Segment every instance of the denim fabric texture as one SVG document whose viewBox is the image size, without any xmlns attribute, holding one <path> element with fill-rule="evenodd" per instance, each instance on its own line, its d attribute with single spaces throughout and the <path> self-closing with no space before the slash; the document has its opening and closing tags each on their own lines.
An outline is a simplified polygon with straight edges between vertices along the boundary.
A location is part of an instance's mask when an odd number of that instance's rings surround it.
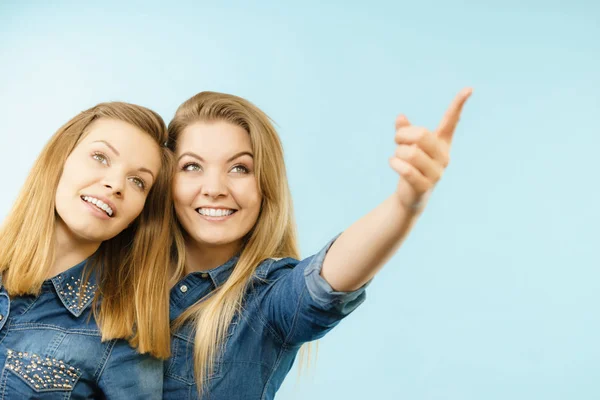
<svg viewBox="0 0 600 400">
<path fill-rule="evenodd" d="M 123 340 L 101 341 L 101 334 L 90 309 L 97 287 L 95 275 L 91 276 L 87 283 L 82 283 L 85 261 L 43 283 L 41 293 L 37 296 L 22 296 L 10 298 L 3 286 L 0 291 L 0 364 L 2 368 L 0 379 L 0 399 L 82 399 L 97 398 L 120 399 L 161 399 L 163 376 L 163 365 L 161 361 L 147 355 L 140 355 Z"/>
<path fill-rule="evenodd" d="M 258 267 L 246 294 L 242 312 L 235 317 L 229 329 L 224 349 L 217 359 L 213 373 L 209 377 L 205 398 L 217 400 L 247 400 L 272 399 L 289 371 L 302 344 L 322 337 L 365 300 L 365 286 L 353 292 L 336 292 L 320 275 L 323 261 L 332 241 L 320 252 L 301 261 L 290 258 L 265 260 Z M 172 357 L 165 362 L 164 399 L 199 399 L 194 377 L 193 354 L 194 328 L 189 323 L 172 335 Z M 210 271 L 191 273 L 178 282 L 171 291 L 170 314 L 172 321 L 186 309 L 224 283 L 234 269 L 238 258 L 234 257 L 226 263 Z"/>
</svg>

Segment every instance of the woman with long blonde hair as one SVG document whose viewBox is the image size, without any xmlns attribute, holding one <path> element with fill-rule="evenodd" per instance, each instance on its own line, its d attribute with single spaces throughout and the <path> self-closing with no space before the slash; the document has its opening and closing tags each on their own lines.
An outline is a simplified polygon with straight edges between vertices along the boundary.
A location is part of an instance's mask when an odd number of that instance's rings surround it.
<svg viewBox="0 0 600 400">
<path fill-rule="evenodd" d="M 169 144 L 176 156 L 173 199 L 180 230 L 174 235 L 173 258 L 173 283 L 170 312 L 173 321 L 172 356 L 165 364 L 164 399 L 272 399 L 282 383 L 302 345 L 323 336 L 364 301 L 366 284 L 395 252 L 409 232 L 423 209 L 430 192 L 447 165 L 451 140 L 463 106 L 472 91 L 466 88 L 455 99 L 437 130 L 433 131 L 411 125 L 403 115 L 396 120 L 396 149 L 389 165 L 401 176 L 392 195 L 313 256 L 300 261 L 290 193 L 287 182 L 281 142 L 268 117 L 248 100 L 227 94 L 204 92 L 195 95 L 180 106 L 169 126 Z"/>
<path fill-rule="evenodd" d="M 166 148 L 167 130 L 161 116 L 146 108 L 128 103 L 112 102 L 99 104 L 75 116 L 57 131 L 41 152 L 0 232 L 0 362 L 3 368 L 0 383 L 0 398 L 43 398 L 54 399 L 113 398 L 142 399 L 161 398 L 163 360 L 170 355 L 167 272 L 164 267 L 170 258 L 168 246 L 172 222 L 170 184 L 173 165 L 173 153 Z"/>
</svg>

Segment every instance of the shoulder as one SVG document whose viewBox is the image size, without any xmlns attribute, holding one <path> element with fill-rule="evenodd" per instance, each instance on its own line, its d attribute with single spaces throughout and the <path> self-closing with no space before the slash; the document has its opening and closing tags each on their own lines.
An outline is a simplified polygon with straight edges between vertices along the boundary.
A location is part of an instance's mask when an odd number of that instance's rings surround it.
<svg viewBox="0 0 600 400">
<path fill-rule="evenodd" d="M 285 275 L 293 270 L 300 262 L 300 260 L 289 257 L 284 258 L 269 258 L 262 261 L 256 269 L 255 276 L 259 279 L 273 280 Z"/>
</svg>

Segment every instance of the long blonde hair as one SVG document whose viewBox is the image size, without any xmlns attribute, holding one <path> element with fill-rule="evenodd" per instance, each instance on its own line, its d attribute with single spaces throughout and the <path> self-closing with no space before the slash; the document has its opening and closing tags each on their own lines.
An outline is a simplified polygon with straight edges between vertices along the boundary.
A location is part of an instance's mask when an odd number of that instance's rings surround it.
<svg viewBox="0 0 600 400">
<path fill-rule="evenodd" d="M 186 310 L 174 323 L 173 329 L 177 329 L 188 320 L 193 321 L 195 328 L 194 362 L 196 383 L 201 393 L 205 388 L 206 378 L 214 368 L 214 360 L 223 347 L 226 333 L 233 318 L 241 309 L 247 287 L 258 265 L 267 258 L 290 257 L 299 258 L 291 195 L 287 182 L 282 145 L 277 133 L 266 114 L 247 100 L 232 95 L 212 92 L 201 92 L 183 103 L 177 110 L 174 118 L 169 125 L 169 146 L 175 151 L 178 137 L 187 126 L 199 121 L 208 122 L 223 121 L 242 127 L 249 134 L 254 154 L 255 170 L 259 191 L 262 197 L 261 211 L 254 227 L 248 234 L 239 259 L 231 275 L 223 285 L 215 289 L 207 298 L 201 299 L 194 305 Z M 183 273 L 185 262 L 185 245 L 181 226 L 174 236 L 174 262 L 176 266 L 175 274 L 178 279 Z"/>
<path fill-rule="evenodd" d="M 169 242 L 174 220 L 170 185 L 174 162 L 173 153 L 165 146 L 168 136 L 164 121 L 158 114 L 144 107 L 120 102 L 100 103 L 77 115 L 60 128 L 45 146 L 35 163 L 15 203 L 0 232 L 0 273 L 4 275 L 3 283 L 11 296 L 39 293 L 54 260 L 56 216 L 55 207 L 55 195 L 66 159 L 87 133 L 87 128 L 93 121 L 104 118 L 118 120 L 131 124 L 149 135 L 161 149 L 161 168 L 156 180 L 148 195 L 143 211 L 131 225 L 112 239 L 103 242 L 88 263 L 87 270 L 99 270 L 98 289 L 93 305 L 94 315 L 101 330 L 102 340 L 125 339 L 141 353 L 147 353 L 160 358 L 167 358 L 170 354 L 168 302 L 168 267 L 170 260 L 169 248 L 158 244 Z"/>
</svg>

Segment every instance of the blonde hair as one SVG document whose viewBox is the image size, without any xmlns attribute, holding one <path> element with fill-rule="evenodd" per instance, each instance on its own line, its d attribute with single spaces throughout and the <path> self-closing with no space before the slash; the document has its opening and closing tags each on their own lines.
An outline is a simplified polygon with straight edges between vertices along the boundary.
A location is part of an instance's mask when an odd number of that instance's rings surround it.
<svg viewBox="0 0 600 400">
<path fill-rule="evenodd" d="M 86 267 L 86 271 L 99 270 L 98 288 L 93 305 L 94 316 L 101 330 L 102 340 L 125 339 L 141 353 L 148 353 L 161 359 L 170 356 L 168 272 L 170 257 L 169 249 L 157 244 L 169 242 L 174 220 L 170 185 L 174 162 L 173 153 L 164 145 L 168 137 L 165 123 L 158 114 L 144 107 L 120 102 L 100 103 L 77 115 L 60 128 L 45 146 L 35 163 L 15 203 L 0 232 L 0 273 L 4 274 L 3 283 L 11 296 L 31 294 L 38 295 L 54 260 L 56 216 L 55 207 L 56 190 L 67 158 L 79 142 L 86 136 L 89 125 L 99 119 L 119 120 L 133 125 L 149 135 L 161 149 L 161 169 L 147 197 L 144 209 L 132 224 L 113 238 L 103 242 Z"/>
<path fill-rule="evenodd" d="M 199 300 L 196 304 L 189 308 L 175 321 L 173 329 L 177 329 L 190 319 L 195 327 L 194 363 L 196 383 L 201 393 L 205 388 L 206 378 L 214 368 L 214 360 L 222 349 L 229 326 L 236 313 L 240 312 L 247 287 L 258 265 L 267 258 L 290 257 L 299 258 L 291 196 L 286 177 L 283 150 L 279 137 L 268 116 L 253 104 L 242 98 L 233 95 L 211 92 L 201 92 L 183 103 L 177 110 L 174 118 L 169 125 L 169 145 L 175 151 L 178 137 L 187 126 L 200 121 L 204 122 L 223 121 L 242 127 L 249 134 L 254 154 L 255 170 L 259 191 L 262 197 L 261 211 L 254 227 L 248 234 L 239 259 L 231 275 L 223 285 L 217 288 L 207 297 Z M 174 246 L 175 280 L 183 274 L 185 263 L 185 245 L 181 226 L 174 236 Z"/>
</svg>

